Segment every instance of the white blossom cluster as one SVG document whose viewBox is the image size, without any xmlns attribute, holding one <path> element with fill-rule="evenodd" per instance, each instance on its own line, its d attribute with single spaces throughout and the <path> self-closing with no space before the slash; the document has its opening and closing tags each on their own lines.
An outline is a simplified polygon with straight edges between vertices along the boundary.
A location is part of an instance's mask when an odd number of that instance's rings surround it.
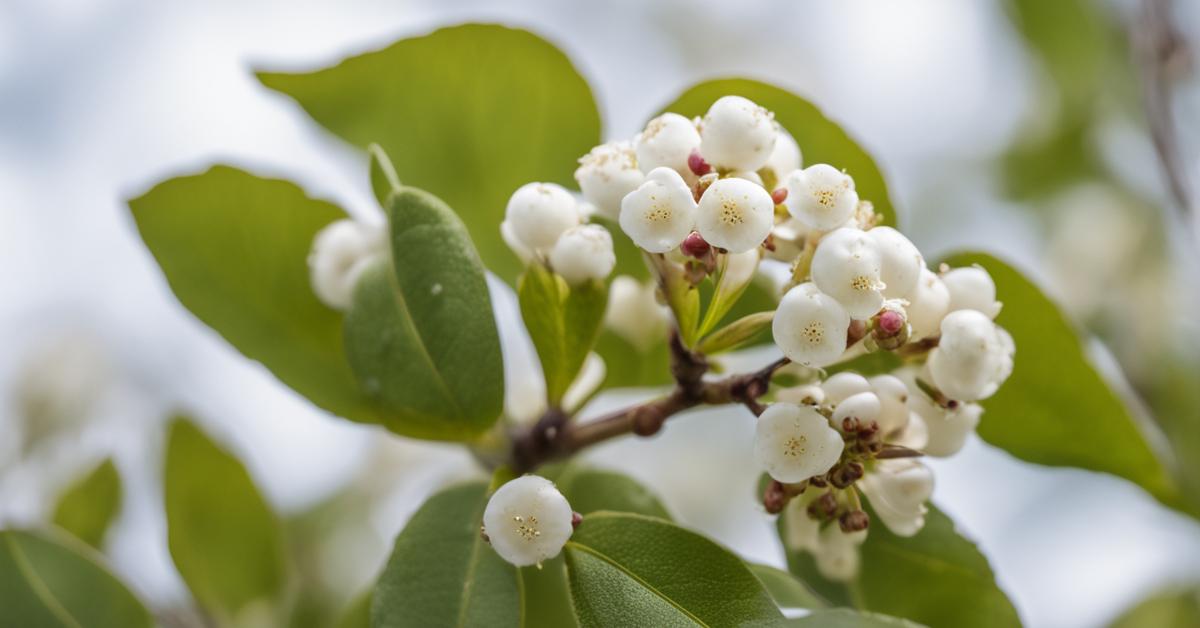
<svg viewBox="0 0 1200 628">
<path fill-rule="evenodd" d="M 536 259 L 548 262 L 551 268 L 573 285 L 592 280 L 603 280 L 611 273 L 616 261 L 611 234 L 600 225 L 584 223 L 587 216 L 586 209 L 573 194 L 561 186 L 551 183 L 529 183 L 519 188 L 511 197 L 506 208 L 506 216 L 500 227 L 502 237 L 512 250 L 527 264 Z"/>
</svg>

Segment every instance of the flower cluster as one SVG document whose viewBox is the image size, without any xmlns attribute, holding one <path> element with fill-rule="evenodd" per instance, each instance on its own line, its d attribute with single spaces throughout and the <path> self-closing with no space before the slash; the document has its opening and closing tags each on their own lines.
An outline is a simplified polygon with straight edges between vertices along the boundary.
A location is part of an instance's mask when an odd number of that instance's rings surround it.
<svg viewBox="0 0 1200 628">
<path fill-rule="evenodd" d="M 993 395 L 1013 371 L 1013 338 L 993 321 L 1001 309 L 992 277 L 980 267 L 930 269 L 918 248 L 861 197 L 851 175 L 831 164 L 802 165 L 800 147 L 765 108 L 737 95 L 718 99 L 703 117 L 692 119 L 669 112 L 654 119 L 631 140 L 602 144 L 580 159 L 576 176 L 583 200 L 555 184 L 531 183 L 513 193 L 501 230 L 506 241 L 525 261 L 542 260 L 571 283 L 607 277 L 614 265 L 611 236 L 601 226 L 585 223 L 593 215 L 612 221 L 646 254 L 659 289 L 658 302 L 670 304 L 669 286 L 724 282 L 745 282 L 755 274 L 773 275 L 784 284 L 770 325 L 776 345 L 791 363 L 782 373 L 801 379 L 797 385 L 773 389 L 765 406 L 751 398 L 746 405 L 760 414 L 755 431 L 755 455 L 771 479 L 763 498 L 767 511 L 786 514 L 785 541 L 791 548 L 812 553 L 821 572 L 830 579 L 850 579 L 858 572 L 859 551 L 872 521 L 867 509 L 894 534 L 911 537 L 923 527 L 934 478 L 919 456 L 948 456 L 960 450 L 981 419 L 980 401 Z M 524 478 L 503 487 L 489 505 L 484 528 L 501 555 L 515 564 L 532 564 L 555 554 L 566 540 L 569 508 L 548 482 Z M 636 345 L 648 344 L 662 332 L 661 307 L 650 299 L 652 287 L 618 277 L 607 319 Z M 824 368 L 842 365 L 870 352 L 892 352 L 900 365 L 893 373 L 865 377 L 848 369 L 826 378 Z M 513 501 L 505 491 L 518 481 L 531 486 L 517 508 L 492 516 L 493 505 Z M 547 530 L 529 523 L 536 510 L 540 521 L 554 521 Z"/>
</svg>

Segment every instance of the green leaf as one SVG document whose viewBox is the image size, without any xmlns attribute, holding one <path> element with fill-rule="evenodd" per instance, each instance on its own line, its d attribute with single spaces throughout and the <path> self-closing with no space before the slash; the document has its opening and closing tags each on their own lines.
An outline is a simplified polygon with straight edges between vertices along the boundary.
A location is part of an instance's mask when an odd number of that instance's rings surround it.
<svg viewBox="0 0 1200 628">
<path fill-rule="evenodd" d="M 779 611 L 762 585 L 739 558 L 704 537 L 659 519 L 625 513 L 594 513 L 584 519 L 564 549 L 572 597 L 582 626 L 731 626 L 780 618 Z"/>
<path fill-rule="evenodd" d="M 381 207 L 388 208 L 388 199 L 391 194 L 399 190 L 402 186 L 394 167 L 386 153 L 378 144 L 373 143 L 368 146 L 368 152 L 370 161 L 369 170 L 370 182 L 375 196 Z"/>
<path fill-rule="evenodd" d="M 594 346 L 603 322 L 607 300 L 607 287 L 603 282 L 589 281 L 570 287 L 564 279 L 537 262 L 527 268 L 518 282 L 518 297 L 522 317 L 539 356 L 546 382 L 548 400 L 556 407 L 582 367 L 587 356 Z"/>
<path fill-rule="evenodd" d="M 606 374 L 603 388 L 663 386 L 671 384 L 673 380 L 670 371 L 670 359 L 668 346 L 665 337 L 661 342 L 657 342 L 643 350 L 633 345 L 611 330 L 605 330 L 600 334 L 595 350 L 605 360 Z"/>
<path fill-rule="evenodd" d="M 1142 601 L 1132 608 L 1126 611 L 1109 626 L 1111 628 L 1194 628 L 1200 625 L 1200 589 L 1160 592 Z"/>
<path fill-rule="evenodd" d="M 944 260 L 953 267 L 979 264 L 991 274 L 997 286 L 997 298 L 1005 304 L 996 321 L 1012 335 L 1016 346 L 1013 374 L 994 396 L 982 402 L 986 410 L 978 432 L 983 439 L 1025 461 L 1047 465 L 1076 467 L 1118 475 L 1139 485 L 1168 506 L 1181 507 L 1178 489 L 1120 397 L 1109 387 L 1086 356 L 1077 331 L 1060 310 L 1034 284 L 999 259 L 982 253 L 961 253 Z"/>
<path fill-rule="evenodd" d="M 182 578 L 202 607 L 219 618 L 231 619 L 252 602 L 277 598 L 286 577 L 280 524 L 239 461 L 212 441 L 188 420 L 180 418 L 172 422 L 168 435 L 164 481 L 169 550 Z"/>
<path fill-rule="evenodd" d="M 921 625 L 907 620 L 874 613 L 856 611 L 848 609 L 832 609 L 815 611 L 805 616 L 786 620 L 777 625 L 781 626 L 807 628 L 921 628 Z"/>
<path fill-rule="evenodd" d="M 517 569 L 504 561 L 483 540 L 479 531 L 486 502 L 486 483 L 476 482 L 450 488 L 431 497 L 415 514 L 396 539 L 394 550 L 374 591 L 371 612 L 371 625 L 375 628 L 407 626 L 518 626 L 521 613 L 520 584 Z"/>
<path fill-rule="evenodd" d="M 368 592 L 355 598 L 343 612 L 337 623 L 337 628 L 369 628 L 370 624 L 370 612 L 372 599 L 372 595 Z"/>
<path fill-rule="evenodd" d="M 782 608 L 793 608 L 818 609 L 827 606 L 807 585 L 790 573 L 767 565 L 752 563 L 746 564 L 763 585 L 777 605 Z"/>
<path fill-rule="evenodd" d="M 732 273 L 730 267 L 730 255 L 721 255 L 717 267 L 713 281 L 716 287 L 708 301 L 705 312 L 697 333 L 699 337 L 703 337 L 715 328 L 735 306 L 742 295 L 751 284 L 755 274 L 753 270 L 747 274 L 745 262 L 736 263 Z M 757 261 L 753 268 L 757 270 Z"/>
<path fill-rule="evenodd" d="M 53 522 L 60 527 L 94 548 L 99 548 L 112 521 L 120 509 L 122 500 L 122 489 L 119 475 L 111 459 L 106 459 L 99 465 L 65 492 L 60 499 L 54 513 Z"/>
<path fill-rule="evenodd" d="M 569 588 L 564 554 L 561 554 L 544 563 L 540 569 L 535 566 L 519 568 L 523 592 L 523 620 L 521 625 L 530 628 L 550 627 L 559 628 L 567 628 L 579 625 Z"/>
<path fill-rule="evenodd" d="M 33 628 L 47 626 L 102 628 L 149 628 L 154 624 L 151 615 L 134 595 L 100 564 L 99 556 L 91 549 L 72 537 L 64 535 L 14 530 L 0 531 L 0 626 L 7 628 Z"/>
<path fill-rule="evenodd" d="M 882 224 L 896 226 L 896 211 L 888 194 L 884 177 L 872 158 L 836 123 L 827 118 L 820 110 L 807 100 L 773 85 L 748 79 L 719 79 L 702 82 L 690 88 L 661 110 L 682 114 L 689 117 L 703 115 L 715 100 L 726 95 L 741 95 L 774 112 L 775 118 L 796 140 L 802 151 L 805 164 L 826 163 L 847 171 L 854 179 L 859 196 L 873 203 L 876 211 L 882 214 Z"/>
<path fill-rule="evenodd" d="M 663 255 L 646 253 L 645 258 L 649 264 L 656 268 L 656 275 L 659 279 L 659 289 L 673 315 L 675 325 L 681 340 L 685 347 L 693 347 L 698 337 L 700 318 L 700 292 L 687 278 L 684 266 L 666 259 Z"/>
<path fill-rule="evenodd" d="M 913 620 L 934 628 L 955 628 L 963 626 L 982 628 L 1020 626 L 1019 617 L 1005 593 L 998 587 L 988 561 L 971 541 L 959 535 L 950 519 L 931 505 L 924 528 L 913 537 L 899 537 L 891 533 L 874 514 L 867 539 L 861 548 L 861 565 L 859 578 L 848 585 L 824 580 L 816 570 L 810 556 L 788 548 L 789 569 L 831 602 Z M 781 536 L 786 540 L 786 521 L 780 517 Z"/>
<path fill-rule="evenodd" d="M 668 520 L 672 518 L 657 496 L 638 482 L 621 473 L 586 467 L 582 463 L 572 462 L 564 467 L 562 471 L 553 477 L 549 476 L 568 500 L 574 510 L 584 515 L 599 511 L 611 511 L 633 513 Z"/>
<path fill-rule="evenodd" d="M 520 263 L 502 242 L 498 230 L 509 196 L 521 185 L 536 180 L 572 186 L 576 160 L 600 142 L 600 117 L 588 85 L 561 51 L 530 32 L 493 25 L 472 24 L 442 29 L 425 36 L 402 40 L 384 49 L 349 58 L 335 66 L 308 74 L 257 73 L 264 85 L 294 98 L 317 122 L 360 149 L 375 141 L 389 153 L 402 182 L 434 192 L 460 213 L 489 268 L 509 281 L 520 271 Z"/>
<path fill-rule="evenodd" d="M 382 262 L 367 270 L 359 281 L 352 305 L 344 321 L 348 359 L 365 392 L 381 409 L 385 425 L 395 433 L 428 439 L 461 440 L 475 436 L 491 427 L 501 414 L 503 399 L 503 371 L 498 334 L 483 268 L 462 223 L 448 207 L 430 193 L 404 186 L 389 196 L 392 264 Z"/>
<path fill-rule="evenodd" d="M 347 216 L 339 207 L 307 196 L 298 186 L 285 181 L 261 178 L 231 167 L 216 166 L 201 174 L 167 180 L 129 203 L 141 236 L 157 261 L 179 301 L 245 355 L 264 364 L 282 382 L 331 413 L 359 422 L 379 422 L 360 391 L 343 352 L 342 316 L 319 302 L 311 289 L 306 260 L 315 234 L 328 223 Z"/>
<path fill-rule="evenodd" d="M 770 326 L 773 320 L 774 311 L 765 311 L 747 315 L 709 335 L 700 342 L 696 350 L 703 354 L 710 355 L 739 348 L 751 342 Z"/>
</svg>

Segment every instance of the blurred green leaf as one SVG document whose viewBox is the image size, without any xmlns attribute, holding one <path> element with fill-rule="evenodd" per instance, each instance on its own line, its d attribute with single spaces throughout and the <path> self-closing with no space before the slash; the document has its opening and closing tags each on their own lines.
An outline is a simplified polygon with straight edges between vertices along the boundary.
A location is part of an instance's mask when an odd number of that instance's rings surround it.
<svg viewBox="0 0 1200 628">
<path fill-rule="evenodd" d="M 485 431 L 501 416 L 503 399 L 503 370 L 497 329 L 483 268 L 464 227 L 449 207 L 429 193 L 405 186 L 389 196 L 392 264 L 380 263 L 367 270 L 359 281 L 345 323 L 347 356 L 366 394 L 379 405 L 387 427 L 396 433 L 422 438 L 460 441 Z"/>
<path fill-rule="evenodd" d="M 117 470 L 111 459 L 107 459 L 73 485 L 62 495 L 54 512 L 53 522 L 60 527 L 94 548 L 99 548 L 110 525 L 120 509 L 122 500 L 122 486 Z"/>
<path fill-rule="evenodd" d="M 528 32 L 496 25 L 471 24 L 438 30 L 428 35 L 399 41 L 384 49 L 352 57 L 329 69 L 297 74 L 258 72 L 263 85 L 293 97 L 317 122 L 360 149 L 376 141 L 391 157 L 401 182 L 434 192 L 460 213 L 489 268 L 508 281 L 514 279 L 521 265 L 498 236 L 508 197 L 521 185 L 535 180 L 572 186 L 576 160 L 600 142 L 600 118 L 590 88 L 565 55 L 548 42 Z"/>
<path fill-rule="evenodd" d="M 767 565 L 752 563 L 746 564 L 764 586 L 777 605 L 782 608 L 793 608 L 816 609 L 824 608 L 827 604 L 804 583 L 790 573 Z"/>
<path fill-rule="evenodd" d="M 245 355 L 264 364 L 281 381 L 327 411 L 357 422 L 378 422 L 347 364 L 343 347 L 341 315 L 319 303 L 311 288 L 306 260 L 315 234 L 328 223 L 346 216 L 337 206 L 308 197 L 298 186 L 282 180 L 266 179 L 226 166 L 216 166 L 203 173 L 165 181 L 129 203 L 142 238 L 157 261 L 179 301 Z"/>
<path fill-rule="evenodd" d="M 655 343 L 643 350 L 633 345 L 611 330 L 604 330 L 599 336 L 595 350 L 605 360 L 606 368 L 605 388 L 614 388 L 663 386 L 670 385 L 673 381 L 670 371 L 670 358 L 666 339 Z"/>
<path fill-rule="evenodd" d="M 396 539 L 394 550 L 374 591 L 371 610 L 371 625 L 376 628 L 403 626 L 518 626 L 522 610 L 520 579 L 516 568 L 504 561 L 483 540 L 479 531 L 486 502 L 486 483 L 476 482 L 449 488 L 431 497 L 414 515 Z"/>
<path fill-rule="evenodd" d="M 1109 76 L 1108 65 L 1111 42 L 1102 4 L 1089 0 L 1011 0 L 1007 5 L 1017 30 L 1040 60 L 1063 101 L 1058 106 L 1070 111 L 1093 107 L 1097 92 Z"/>
<path fill-rule="evenodd" d="M 198 603 L 212 615 L 229 620 L 252 602 L 276 599 L 284 585 L 285 569 L 280 524 L 240 462 L 216 444 L 187 419 L 177 418 L 170 426 L 167 444 L 164 484 L 169 549 L 176 567 Z"/>
<path fill-rule="evenodd" d="M 603 322 L 607 300 L 607 286 L 601 281 L 587 281 L 575 286 L 569 286 L 565 280 L 539 263 L 532 263 L 518 281 L 518 297 L 522 318 L 538 353 L 546 383 L 547 396 L 551 405 L 557 406 L 568 388 L 575 379 L 594 345 Z"/>
<path fill-rule="evenodd" d="M 1088 359 L 1076 330 L 1054 303 L 1020 273 L 997 258 L 981 253 L 961 253 L 943 260 L 952 266 L 980 265 L 989 271 L 997 286 L 997 298 L 1005 304 L 997 320 L 1014 338 L 1016 349 L 1013 374 L 994 396 L 982 402 L 986 412 L 977 432 L 983 439 L 1025 461 L 1046 465 L 1075 467 L 1114 474 L 1140 485 L 1165 504 L 1179 508 L 1181 503 L 1177 486 L 1150 446 L 1121 398 L 1108 385 Z"/>
<path fill-rule="evenodd" d="M 952 521 L 931 505 L 924 528 L 912 538 L 894 536 L 874 515 L 867 539 L 861 548 L 861 567 L 858 579 L 848 584 L 828 581 L 819 574 L 810 555 L 786 547 L 789 569 L 819 594 L 834 604 L 850 606 L 916 621 L 934 628 L 958 628 L 964 626 L 979 628 L 1020 626 L 1020 620 L 1008 597 L 997 585 L 987 560 L 971 541 L 958 534 Z M 785 515 L 780 517 L 779 523 L 782 539 L 787 540 Z"/>
<path fill-rule="evenodd" d="M 757 338 L 770 327 L 774 316 L 774 310 L 750 314 L 735 321 L 709 335 L 696 346 L 698 351 L 706 355 L 710 355 L 739 348 L 751 342 Z"/>
<path fill-rule="evenodd" d="M 690 117 L 703 115 L 715 100 L 726 95 L 739 95 L 751 100 L 775 113 L 775 118 L 796 140 L 801 149 L 806 164 L 826 163 L 840 169 L 845 169 L 854 179 L 859 197 L 873 203 L 876 211 L 882 214 L 882 224 L 897 225 L 896 210 L 888 194 L 884 177 L 870 155 L 836 123 L 827 118 L 820 110 L 807 100 L 773 85 L 748 79 L 720 79 L 702 82 L 692 87 L 662 109 Z"/>
<path fill-rule="evenodd" d="M 137 598 L 100 563 L 99 556 L 91 549 L 72 537 L 42 532 L 0 530 L 0 628 L 33 628 L 56 626 L 99 628 L 148 628 L 154 624 L 150 614 Z"/>
<path fill-rule="evenodd" d="M 587 516 L 566 545 L 565 552 L 571 594 L 582 626 L 689 625 L 734 625 L 780 618 L 779 611 L 761 583 L 736 556 L 701 536 L 660 519 L 631 514 L 602 512 Z"/>
<path fill-rule="evenodd" d="M 356 597 L 344 611 L 337 624 L 337 628 L 370 628 L 370 612 L 372 601 L 372 596 L 369 592 Z"/>
<path fill-rule="evenodd" d="M 626 475 L 620 473 L 587 467 L 580 463 L 574 462 L 565 466 L 561 473 L 552 479 L 570 503 L 574 510 L 584 515 L 599 511 L 610 511 L 634 513 L 667 520 L 672 518 L 657 496 L 638 482 Z"/>
<path fill-rule="evenodd" d="M 1200 589 L 1160 592 L 1140 602 L 1135 606 L 1127 610 L 1111 624 L 1109 628 L 1194 628 L 1200 625 Z"/>
<path fill-rule="evenodd" d="M 401 183 L 392 163 L 383 148 L 377 144 L 373 143 L 368 146 L 369 163 L 369 176 L 372 189 L 380 207 L 387 208 L 389 195 L 401 188 Z"/>
</svg>

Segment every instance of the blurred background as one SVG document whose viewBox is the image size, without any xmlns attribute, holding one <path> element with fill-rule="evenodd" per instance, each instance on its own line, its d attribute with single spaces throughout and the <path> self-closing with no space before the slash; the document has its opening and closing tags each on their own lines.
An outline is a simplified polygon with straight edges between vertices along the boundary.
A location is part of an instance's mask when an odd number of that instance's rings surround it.
<svg viewBox="0 0 1200 628">
<path fill-rule="evenodd" d="M 0 0 L 0 528 L 46 522 L 60 493 L 103 459 L 113 457 L 125 487 L 122 509 L 103 546 L 122 578 L 155 609 L 187 604 L 187 594 L 168 555 L 160 486 L 163 429 L 172 412 L 184 410 L 240 458 L 287 524 L 296 562 L 319 602 L 336 610 L 368 587 L 390 550 L 391 540 L 424 498 L 443 484 L 480 473 L 462 448 L 408 440 L 327 416 L 240 355 L 179 305 L 137 234 L 124 202 L 164 178 L 221 160 L 293 181 L 362 215 L 374 210 L 364 157 L 318 127 L 295 103 L 260 86 L 251 68 L 308 70 L 450 23 L 492 21 L 530 29 L 564 49 L 596 91 L 608 137 L 630 137 L 664 103 L 703 77 L 746 76 L 773 82 L 808 97 L 849 130 L 881 164 L 901 212 L 900 225 L 930 258 L 963 247 L 998 252 L 1037 279 L 1094 338 L 1092 355 L 1188 474 L 1194 492 L 1200 485 L 1200 291 L 1196 206 L 1200 177 L 1199 3 L 1128 0 L 938 0 L 810 2 L 618 1 L 603 3 L 372 0 L 184 3 L 131 0 Z M 938 462 L 935 501 L 980 545 L 1028 626 L 1103 626 L 1149 594 L 1200 583 L 1200 526 L 1114 476 L 1026 465 L 975 439 L 958 457 Z M 679 520 L 760 563 L 784 564 L 773 526 L 755 504 L 750 430 L 708 409 L 670 423 L 658 439 L 609 443 L 587 454 L 596 464 L 621 469 L 656 489 Z M 519 336 L 511 298 L 496 281 L 505 333 Z M 530 348 L 517 338 L 509 378 L 529 372 Z M 597 399 L 590 413 L 622 401 L 618 392 Z"/>
</svg>

